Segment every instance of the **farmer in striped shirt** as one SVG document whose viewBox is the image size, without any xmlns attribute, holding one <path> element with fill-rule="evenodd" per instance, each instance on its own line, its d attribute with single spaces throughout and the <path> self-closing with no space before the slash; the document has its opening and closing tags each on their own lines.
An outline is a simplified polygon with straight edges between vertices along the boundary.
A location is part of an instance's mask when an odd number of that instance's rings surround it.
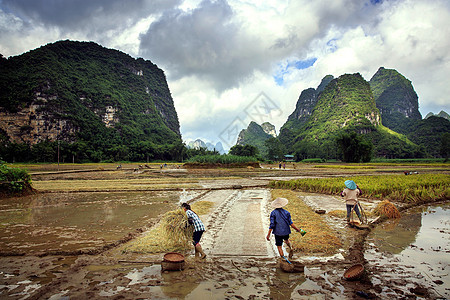
<svg viewBox="0 0 450 300">
<path fill-rule="evenodd" d="M 190 205 L 186 203 L 184 203 L 181 205 L 187 215 L 189 224 L 193 225 L 194 227 L 193 238 L 193 243 L 195 250 L 195 256 L 201 256 L 199 257 L 203 259 L 206 258 L 206 254 L 204 253 L 200 244 L 199 243 L 202 235 L 205 230 L 204 224 L 202 222 L 198 216 L 193 210 L 192 212 Z"/>
</svg>

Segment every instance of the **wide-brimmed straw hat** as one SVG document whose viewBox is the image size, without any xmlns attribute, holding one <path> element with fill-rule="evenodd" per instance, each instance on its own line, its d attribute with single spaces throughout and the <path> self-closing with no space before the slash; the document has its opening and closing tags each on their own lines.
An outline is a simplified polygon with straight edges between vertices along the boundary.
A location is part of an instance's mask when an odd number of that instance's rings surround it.
<svg viewBox="0 0 450 300">
<path fill-rule="evenodd" d="M 283 207 L 288 204 L 288 199 L 284 198 L 279 198 L 281 197 L 277 198 L 273 201 L 272 200 L 271 206 L 275 208 L 279 208 Z"/>
<path fill-rule="evenodd" d="M 352 180 L 346 180 L 345 183 L 345 185 L 348 189 L 355 190 L 357 187 L 356 183 Z"/>
</svg>

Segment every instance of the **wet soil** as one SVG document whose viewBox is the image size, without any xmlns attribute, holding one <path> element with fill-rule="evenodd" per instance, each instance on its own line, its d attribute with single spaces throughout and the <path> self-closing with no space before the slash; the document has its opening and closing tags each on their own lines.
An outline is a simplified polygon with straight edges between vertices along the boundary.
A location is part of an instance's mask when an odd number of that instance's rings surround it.
<svg viewBox="0 0 450 300">
<path fill-rule="evenodd" d="M 265 184 L 269 179 L 308 176 L 315 176 L 291 170 L 266 169 L 261 172 L 216 170 L 190 170 L 182 176 L 227 176 L 240 174 L 244 179 L 237 179 L 201 182 L 203 186 L 213 190 L 201 193 L 181 192 L 169 199 L 155 200 L 155 195 L 146 194 L 130 202 L 128 198 L 118 202 L 119 193 L 109 193 L 114 201 L 100 200 L 96 201 L 76 200 L 77 196 L 56 200 L 50 196 L 40 199 L 27 199 L 2 201 L 2 225 L 0 229 L 4 238 L 2 249 L 4 256 L 0 258 L 0 298 L 15 299 L 168 299 L 351 299 L 374 298 L 439 299 L 443 291 L 434 289 L 440 282 L 431 284 L 426 280 L 411 280 L 417 273 L 409 264 L 390 277 L 385 276 L 395 267 L 395 260 L 379 264 L 379 257 L 367 255 L 366 250 L 376 253 L 385 253 L 377 245 L 373 245 L 372 230 L 360 230 L 348 227 L 342 219 L 324 215 L 326 222 L 338 231 L 344 246 L 338 253 L 330 257 L 304 255 L 295 252 L 293 259 L 305 265 L 304 273 L 284 273 L 279 269 L 280 260 L 276 255 L 273 243 L 265 240 L 269 212 L 270 190 L 253 186 Z M 186 270 L 171 272 L 161 270 L 162 254 L 132 254 L 122 253 L 120 244 L 126 242 L 123 238 L 138 229 L 151 226 L 163 212 L 173 208 L 178 201 L 201 200 L 214 202 L 212 211 L 206 216 L 202 216 L 207 229 L 201 241 L 208 258 L 202 260 L 193 258 L 193 251 L 186 254 Z M 73 242 L 71 248 L 64 253 L 56 253 L 49 250 L 61 249 L 64 243 L 48 244 L 59 240 L 54 236 L 39 236 L 39 230 L 33 232 L 33 226 L 74 228 L 75 232 L 66 239 Z M 298 193 L 300 197 L 313 209 L 322 208 L 327 212 L 344 208 L 339 198 L 332 196 Z M 70 206 L 69 211 L 81 212 L 80 216 L 65 219 L 92 220 L 97 222 L 83 222 L 83 226 L 66 221 L 56 224 L 54 218 L 44 218 L 49 212 L 61 206 Z M 136 176 L 132 174 L 100 171 L 66 175 L 72 178 L 101 178 L 106 175 L 117 177 Z M 356 263 L 361 263 L 367 268 L 362 277 L 355 281 L 343 280 L 343 273 Z M 16 219 L 7 214 L 30 210 L 30 203 L 43 210 L 40 215 L 30 213 L 31 217 L 25 218 L 19 214 Z M 107 207 L 114 206 L 111 213 L 93 213 L 94 207 Z M 111 224 L 122 223 L 122 227 L 112 230 L 113 226 L 95 228 L 94 223 Z M 444 262 L 448 268 L 448 244 L 443 243 Z M 363 200 L 363 207 L 369 211 L 377 203 Z M 38 176 L 55 179 L 67 176 L 60 174 Z M 69 252 L 81 249 L 102 249 L 96 252 Z M 448 223 L 444 228 L 434 229 L 445 231 L 448 238 Z M 15 226 L 7 226 L 11 220 L 17 220 Z M 82 241 L 94 243 L 98 244 L 82 245 Z M 161 209 L 152 209 L 160 205 Z M 101 247 L 114 244 L 108 248 Z"/>
</svg>

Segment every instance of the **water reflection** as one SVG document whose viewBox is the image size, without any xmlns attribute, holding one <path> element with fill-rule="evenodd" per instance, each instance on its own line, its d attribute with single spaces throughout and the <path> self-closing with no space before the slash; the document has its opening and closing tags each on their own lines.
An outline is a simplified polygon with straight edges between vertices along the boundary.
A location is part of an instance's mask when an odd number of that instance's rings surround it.
<svg viewBox="0 0 450 300">
<path fill-rule="evenodd" d="M 183 272 L 174 272 L 162 273 L 162 277 L 166 283 L 171 283 L 166 285 L 161 286 L 161 290 L 166 297 L 180 299 L 185 299 L 187 295 L 193 292 L 199 285 L 200 280 L 194 275 L 190 274 L 185 275 L 186 270 Z"/>
<path fill-rule="evenodd" d="M 285 299 L 290 299 L 293 297 L 298 296 L 298 293 L 293 294 L 301 284 L 303 284 L 306 280 L 304 273 L 284 273 L 281 269 L 277 268 L 275 272 L 272 276 L 267 276 L 267 284 L 269 287 L 270 299 L 280 300 Z"/>
<path fill-rule="evenodd" d="M 420 208 L 413 209 L 403 214 L 402 218 L 396 222 L 389 222 L 387 226 L 382 226 L 372 231 L 368 236 L 365 256 L 370 265 L 374 266 L 379 274 L 371 279 L 376 285 L 383 286 L 383 290 L 386 296 L 395 288 L 404 290 L 405 294 L 410 293 L 411 283 L 423 286 L 435 291 L 439 297 L 450 298 L 450 292 L 447 288 L 450 284 L 450 266 L 449 262 L 450 244 L 450 203 L 441 206 Z M 392 282 L 400 282 L 395 287 Z"/>
<path fill-rule="evenodd" d="M 120 192 L 116 193 L 62 193 L 40 194 L 19 198 L 11 198 L 1 204 L 0 211 L 0 252 L 43 251 L 49 250 L 70 251 L 99 246 L 109 242 L 116 241 L 135 229 L 145 226 L 160 214 L 174 208 L 179 199 L 179 192 Z"/>
<path fill-rule="evenodd" d="M 415 213 L 413 214 L 405 214 L 402 218 L 389 220 L 374 229 L 369 237 L 380 250 L 394 254 L 399 254 L 411 244 L 415 242 L 418 233 L 422 225 L 422 217 L 420 213 Z"/>
</svg>

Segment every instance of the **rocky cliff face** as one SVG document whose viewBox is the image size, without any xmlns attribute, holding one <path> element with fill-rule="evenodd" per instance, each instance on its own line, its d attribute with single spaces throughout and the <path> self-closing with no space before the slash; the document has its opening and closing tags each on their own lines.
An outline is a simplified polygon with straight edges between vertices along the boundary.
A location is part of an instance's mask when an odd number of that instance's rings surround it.
<svg viewBox="0 0 450 300">
<path fill-rule="evenodd" d="M 268 122 L 264 122 L 266 123 L 261 124 L 261 126 L 265 133 L 269 134 L 270 135 L 275 138 L 277 137 L 276 130 L 275 131 L 275 126 Z"/>
<path fill-rule="evenodd" d="M 335 78 L 331 75 L 326 75 L 322 80 L 317 89 L 311 88 L 306 89 L 302 91 L 297 101 L 295 110 L 293 112 L 288 118 L 286 123 L 281 127 L 280 132 L 279 138 L 282 143 L 289 147 L 293 145 L 293 137 L 297 134 L 300 129 L 309 119 L 317 103 L 319 94 L 325 89 L 325 87 Z"/>
<path fill-rule="evenodd" d="M 100 146 L 110 143 L 130 145 L 144 140 L 159 144 L 181 142 L 179 123 L 172 98 L 163 71 L 149 61 L 133 58 L 119 51 L 104 48 L 94 43 L 62 41 L 41 47 L 21 55 L 0 61 L 0 130 L 8 141 L 32 145 L 44 141 L 60 140 L 69 143 L 76 141 L 82 141 Z M 105 142 L 99 141 L 106 138 Z"/>
<path fill-rule="evenodd" d="M 381 67 L 369 81 L 377 107 L 380 112 L 383 124 L 385 126 L 393 130 L 402 132 L 398 125 L 403 122 L 405 118 L 412 120 L 421 120 L 422 117 L 418 109 L 418 97 L 410 81 L 395 70 Z"/>
<path fill-rule="evenodd" d="M 24 108 L 17 112 L 12 113 L 0 108 L 0 129 L 12 142 L 19 143 L 34 144 L 38 142 L 49 140 L 50 141 L 61 139 L 72 140 L 78 130 L 70 121 L 61 119 L 52 112 L 48 111 L 42 110 L 43 105 L 32 102 L 29 106 Z"/>
</svg>

